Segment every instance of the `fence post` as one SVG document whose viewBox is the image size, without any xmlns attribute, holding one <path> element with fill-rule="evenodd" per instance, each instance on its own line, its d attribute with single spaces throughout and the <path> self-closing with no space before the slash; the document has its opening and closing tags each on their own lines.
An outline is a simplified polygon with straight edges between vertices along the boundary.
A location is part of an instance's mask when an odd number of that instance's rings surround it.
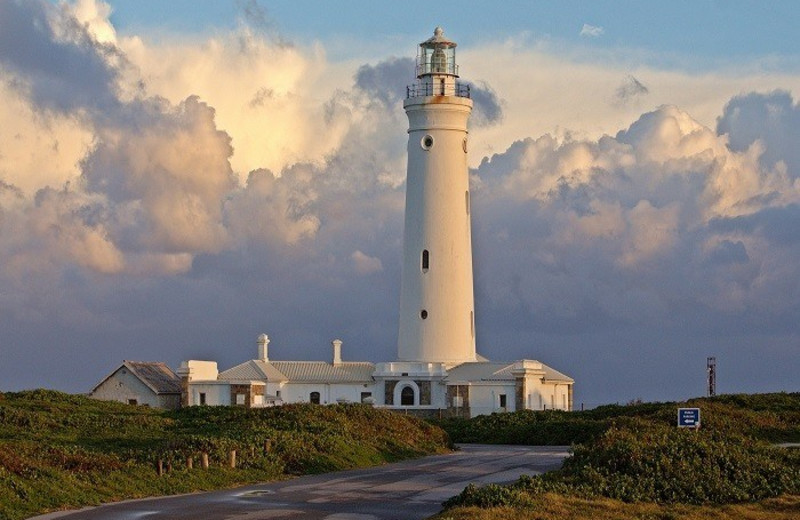
<svg viewBox="0 0 800 520">
<path fill-rule="evenodd" d="M 236 466 L 236 450 L 231 450 L 229 456 L 229 464 L 230 468 L 235 468 Z"/>
<path fill-rule="evenodd" d="M 202 452 L 201 455 L 201 465 L 203 469 L 208 469 L 209 467 L 209 457 L 207 452 Z"/>
<path fill-rule="evenodd" d="M 163 461 L 162 459 L 158 459 L 157 464 L 157 473 L 159 477 L 163 475 Z"/>
<path fill-rule="evenodd" d="M 193 457 L 191 456 L 187 456 L 186 461 L 187 469 L 191 470 L 192 468 L 193 470 Z"/>
<path fill-rule="evenodd" d="M 267 453 L 269 453 L 271 448 L 271 439 L 266 439 L 264 442 L 264 451 Z"/>
</svg>

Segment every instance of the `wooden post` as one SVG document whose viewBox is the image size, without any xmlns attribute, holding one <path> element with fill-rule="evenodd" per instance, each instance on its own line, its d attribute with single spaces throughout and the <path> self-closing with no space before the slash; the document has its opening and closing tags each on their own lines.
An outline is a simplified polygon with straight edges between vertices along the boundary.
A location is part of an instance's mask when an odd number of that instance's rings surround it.
<svg viewBox="0 0 800 520">
<path fill-rule="evenodd" d="M 187 456 L 186 461 L 186 465 L 189 470 L 193 469 L 193 457 L 191 456 Z"/>
<path fill-rule="evenodd" d="M 157 473 L 159 477 L 163 475 L 163 461 L 162 459 L 158 459 L 157 464 Z"/>
<path fill-rule="evenodd" d="M 271 439 L 266 439 L 264 442 L 264 451 L 267 453 L 269 453 L 271 448 Z"/>
<path fill-rule="evenodd" d="M 209 467 L 209 457 L 207 452 L 202 452 L 201 455 L 201 465 L 203 469 L 208 469 Z"/>
<path fill-rule="evenodd" d="M 236 466 L 236 450 L 231 450 L 229 454 L 229 464 L 230 468 L 235 468 Z"/>
<path fill-rule="evenodd" d="M 171 473 L 172 471 L 172 464 L 171 460 L 167 462 L 166 471 L 167 473 Z"/>
<path fill-rule="evenodd" d="M 250 453 L 251 451 L 251 458 L 255 458 L 255 446 L 251 446 Z"/>
</svg>

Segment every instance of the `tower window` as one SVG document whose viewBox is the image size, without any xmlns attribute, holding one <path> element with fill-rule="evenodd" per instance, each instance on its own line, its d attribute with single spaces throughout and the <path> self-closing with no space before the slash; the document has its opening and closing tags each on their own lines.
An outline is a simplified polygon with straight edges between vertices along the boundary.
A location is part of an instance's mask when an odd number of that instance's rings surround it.
<svg viewBox="0 0 800 520">
<path fill-rule="evenodd" d="M 474 337 L 474 311 L 470 311 L 470 325 L 471 337 L 475 338 Z"/>
<path fill-rule="evenodd" d="M 423 250 L 422 253 L 422 259 L 421 263 L 422 269 L 423 272 L 427 272 L 429 268 L 429 251 L 427 250 Z"/>
<path fill-rule="evenodd" d="M 428 150 L 432 147 L 434 143 L 434 139 L 431 135 L 427 135 L 422 138 L 421 142 L 421 146 L 424 150 Z"/>
<path fill-rule="evenodd" d="M 445 95 L 445 81 L 446 80 L 442 79 L 440 81 L 440 93 L 441 95 Z"/>
<path fill-rule="evenodd" d="M 428 315 L 428 314 L 427 310 L 423 309 L 420 313 L 420 317 L 424 320 L 427 319 Z"/>
</svg>

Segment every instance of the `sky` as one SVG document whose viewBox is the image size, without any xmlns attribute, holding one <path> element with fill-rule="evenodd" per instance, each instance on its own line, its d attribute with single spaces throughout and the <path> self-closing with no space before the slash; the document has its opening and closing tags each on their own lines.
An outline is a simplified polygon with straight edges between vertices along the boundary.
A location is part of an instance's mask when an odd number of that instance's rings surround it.
<svg viewBox="0 0 800 520">
<path fill-rule="evenodd" d="M 477 351 L 491 360 L 537 359 L 575 378 L 575 406 L 683 399 L 706 394 L 706 357 L 717 357 L 717 393 L 800 391 L 800 39 L 796 34 L 800 13 L 794 2 L 505 2 L 502 9 L 487 9 L 485 2 L 324 2 L 96 0 L 0 0 L 0 322 L 0 392 L 42 387 L 85 393 L 124 360 L 163 361 L 175 369 L 185 359 L 216 359 L 222 370 L 256 356 L 258 334 L 269 334 L 271 359 L 329 360 L 333 338 L 343 339 L 343 360 L 386 362 L 396 357 L 407 129 L 402 100 L 413 77 L 415 49 L 439 24 L 457 45 L 461 80 L 471 84 L 475 107 L 469 124 Z"/>
</svg>

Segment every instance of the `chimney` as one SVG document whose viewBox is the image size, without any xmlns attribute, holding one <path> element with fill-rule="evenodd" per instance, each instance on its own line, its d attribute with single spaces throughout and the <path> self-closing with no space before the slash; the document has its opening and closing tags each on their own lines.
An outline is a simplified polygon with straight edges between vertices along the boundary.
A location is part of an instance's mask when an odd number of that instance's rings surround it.
<svg viewBox="0 0 800 520">
<path fill-rule="evenodd" d="M 341 356 L 341 347 L 343 342 L 338 339 L 332 341 L 333 353 L 333 366 L 339 365 L 342 363 Z"/>
<path fill-rule="evenodd" d="M 258 349 L 258 359 L 265 362 L 269 362 L 268 353 L 268 345 L 270 341 L 268 336 L 265 334 L 260 334 L 257 339 Z"/>
</svg>

